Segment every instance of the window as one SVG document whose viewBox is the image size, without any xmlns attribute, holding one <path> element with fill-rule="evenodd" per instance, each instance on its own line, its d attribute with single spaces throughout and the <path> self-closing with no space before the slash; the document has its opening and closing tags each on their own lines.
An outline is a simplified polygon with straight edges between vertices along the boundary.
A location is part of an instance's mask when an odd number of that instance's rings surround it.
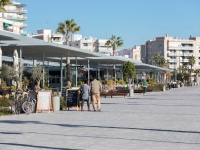
<svg viewBox="0 0 200 150">
<path fill-rule="evenodd" d="M 91 46 L 93 44 L 89 43 L 83 43 L 83 46 Z"/>
<path fill-rule="evenodd" d="M 76 44 L 77 47 L 79 44 Z"/>
</svg>

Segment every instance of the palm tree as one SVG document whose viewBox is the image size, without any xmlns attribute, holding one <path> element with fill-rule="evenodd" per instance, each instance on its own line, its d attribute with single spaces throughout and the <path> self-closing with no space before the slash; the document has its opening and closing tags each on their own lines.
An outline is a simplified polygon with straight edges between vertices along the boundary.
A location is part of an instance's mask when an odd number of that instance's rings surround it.
<svg viewBox="0 0 200 150">
<path fill-rule="evenodd" d="M 78 25 L 74 22 L 74 19 L 70 19 L 72 20 L 67 20 L 64 22 L 60 22 L 57 29 L 56 30 L 57 33 L 60 33 L 64 35 L 65 36 L 66 44 L 66 45 L 70 45 L 69 44 L 70 35 L 73 33 L 80 31 L 80 26 L 76 26 Z M 70 58 L 68 57 L 66 57 L 67 63 L 67 72 L 66 76 L 67 80 L 67 84 L 68 88 L 71 86 L 70 83 Z"/>
<path fill-rule="evenodd" d="M 200 69 L 197 69 L 193 71 L 196 75 L 196 82 L 198 82 L 198 76 L 200 73 Z"/>
<path fill-rule="evenodd" d="M 191 71 L 192 69 L 192 68 L 196 61 L 194 56 L 193 55 L 188 58 L 189 62 L 189 63 L 191 66 Z"/>
<path fill-rule="evenodd" d="M 107 40 L 109 41 L 106 41 L 105 45 L 108 49 L 111 48 L 112 48 L 113 52 L 113 56 L 117 55 L 116 54 L 116 48 L 119 47 L 123 46 L 123 39 L 122 41 L 121 37 L 116 37 L 115 35 L 111 35 L 113 36 L 109 39 Z M 115 64 L 113 64 L 113 77 L 116 78 L 115 75 Z"/>
<path fill-rule="evenodd" d="M 165 59 L 162 55 L 161 56 L 159 52 L 158 54 L 154 55 L 151 59 L 153 65 L 161 67 L 167 67 L 168 65 L 168 61 L 167 63 Z"/>
<path fill-rule="evenodd" d="M 191 78 L 190 76 L 191 80 L 191 84 L 192 82 L 192 68 L 196 61 L 194 56 L 192 55 L 193 56 L 189 56 L 188 61 L 189 59 L 189 64 L 191 65 L 191 69 L 190 74 L 191 72 Z"/>
<path fill-rule="evenodd" d="M 4 7 L 5 5 L 9 5 L 13 3 L 9 0 L 0 0 L 0 12 L 6 12 L 6 11 Z"/>
<path fill-rule="evenodd" d="M 123 39 L 122 41 L 121 37 L 116 37 L 115 35 L 111 35 L 113 36 L 107 41 L 106 40 L 105 47 L 106 45 L 108 49 L 111 48 L 113 49 L 113 56 L 117 55 L 116 54 L 116 48 L 119 47 L 123 46 Z"/>
</svg>

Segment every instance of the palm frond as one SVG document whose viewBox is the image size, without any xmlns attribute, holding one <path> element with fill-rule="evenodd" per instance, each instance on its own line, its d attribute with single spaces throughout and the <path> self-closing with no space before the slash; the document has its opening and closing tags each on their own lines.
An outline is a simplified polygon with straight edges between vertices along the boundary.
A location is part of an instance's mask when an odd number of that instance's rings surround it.
<svg viewBox="0 0 200 150">
<path fill-rule="evenodd" d="M 0 12 L 6 12 L 6 9 L 2 7 L 0 7 Z"/>
<path fill-rule="evenodd" d="M 13 3 L 9 0 L 0 0 L 0 6 L 4 7 L 5 5 L 9 5 Z"/>
<path fill-rule="evenodd" d="M 64 23 L 60 22 L 57 29 L 56 30 L 57 33 L 60 33 L 64 35 L 65 33 L 66 35 L 66 27 Z"/>
</svg>

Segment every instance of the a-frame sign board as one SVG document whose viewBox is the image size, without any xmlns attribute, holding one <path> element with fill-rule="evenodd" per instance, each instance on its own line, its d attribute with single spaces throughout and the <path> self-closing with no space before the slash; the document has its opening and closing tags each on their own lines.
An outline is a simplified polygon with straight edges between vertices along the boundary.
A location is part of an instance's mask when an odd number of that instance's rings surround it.
<svg viewBox="0 0 200 150">
<path fill-rule="evenodd" d="M 68 89 L 67 91 L 66 104 L 69 111 L 69 108 L 75 107 L 78 112 L 79 102 L 79 98 L 78 89 Z"/>
<path fill-rule="evenodd" d="M 37 102 L 36 113 L 39 111 L 43 112 L 41 111 L 45 110 L 49 111 L 49 114 L 51 109 L 54 113 L 54 108 L 52 98 L 52 91 L 39 91 L 37 97 Z"/>
</svg>

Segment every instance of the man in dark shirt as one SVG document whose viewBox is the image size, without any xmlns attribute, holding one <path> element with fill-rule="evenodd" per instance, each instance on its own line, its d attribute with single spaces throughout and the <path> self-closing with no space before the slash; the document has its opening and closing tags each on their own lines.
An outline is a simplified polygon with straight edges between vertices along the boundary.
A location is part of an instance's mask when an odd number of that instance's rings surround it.
<svg viewBox="0 0 200 150">
<path fill-rule="evenodd" d="M 87 101 L 88 111 L 90 111 L 89 97 L 90 93 L 90 86 L 87 85 L 87 81 L 85 80 L 83 85 L 81 85 L 80 89 L 82 102 L 81 103 L 81 111 L 84 111 L 83 107 L 84 105 L 84 101 Z"/>
</svg>

